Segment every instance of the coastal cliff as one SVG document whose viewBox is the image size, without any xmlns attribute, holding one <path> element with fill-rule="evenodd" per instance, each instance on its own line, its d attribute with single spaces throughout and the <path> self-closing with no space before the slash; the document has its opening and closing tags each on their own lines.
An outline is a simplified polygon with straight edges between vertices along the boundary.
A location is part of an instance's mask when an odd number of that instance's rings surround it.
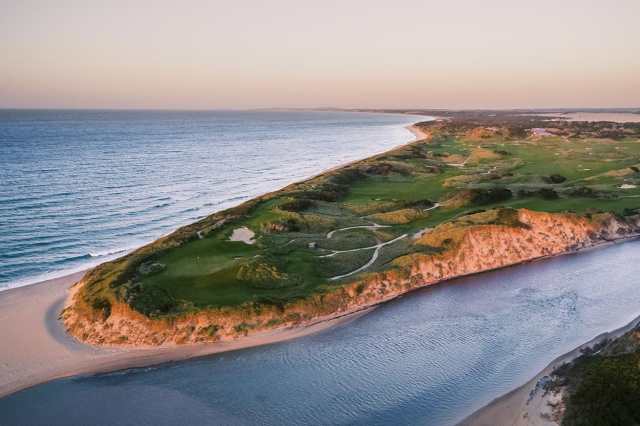
<svg viewBox="0 0 640 426">
<path fill-rule="evenodd" d="M 150 318 L 134 310 L 125 302 L 114 303 L 107 314 L 103 310 L 88 306 L 74 293 L 62 315 L 67 330 L 80 341 L 97 345 L 170 345 L 233 340 L 251 334 L 277 329 L 307 326 L 317 322 L 359 311 L 399 296 L 414 289 L 434 284 L 457 277 L 481 272 L 551 256 L 559 255 L 636 235 L 640 229 L 640 217 L 634 216 L 622 219 L 611 214 L 600 214 L 589 217 L 568 213 L 550 213 L 527 210 L 498 209 L 469 215 L 413 235 L 414 244 L 435 247 L 439 251 L 432 253 L 413 253 L 394 259 L 391 267 L 384 271 L 365 274 L 353 281 L 283 306 L 251 305 L 234 308 L 208 309 L 165 318 Z M 76 290 L 81 289 L 85 282 L 81 281 L 76 285 Z"/>
<path fill-rule="evenodd" d="M 418 288 L 458 277 L 566 253 L 637 235 L 640 230 L 640 125 L 593 123 L 549 122 L 547 118 L 507 113 L 464 116 L 415 124 L 421 139 L 384 153 L 337 168 L 206 217 L 115 260 L 95 267 L 75 286 L 61 317 L 68 332 L 82 342 L 98 345 L 155 346 L 226 341 L 270 331 L 305 327 L 366 309 Z"/>
</svg>

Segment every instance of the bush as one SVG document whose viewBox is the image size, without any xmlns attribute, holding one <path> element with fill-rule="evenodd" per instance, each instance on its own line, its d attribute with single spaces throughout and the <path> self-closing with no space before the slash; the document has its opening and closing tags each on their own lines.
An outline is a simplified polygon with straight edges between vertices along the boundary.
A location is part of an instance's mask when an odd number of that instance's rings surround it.
<svg viewBox="0 0 640 426">
<path fill-rule="evenodd" d="M 565 182 L 567 178 L 561 175 L 557 174 L 551 174 L 553 175 L 543 177 L 543 179 L 546 183 L 557 184 Z"/>
<path fill-rule="evenodd" d="M 97 298 L 93 300 L 91 305 L 93 309 L 97 311 L 101 311 L 104 320 L 106 320 L 111 314 L 111 304 L 107 299 L 101 298 Z"/>
<path fill-rule="evenodd" d="M 596 191 L 589 187 L 587 187 L 581 186 L 583 187 L 578 187 L 573 189 L 568 192 L 570 196 L 578 197 L 597 198 L 598 195 Z"/>
<path fill-rule="evenodd" d="M 131 289 L 128 294 L 129 304 L 137 311 L 147 316 L 153 316 L 161 314 L 166 314 L 174 310 L 178 306 L 176 301 L 165 289 L 154 286 L 142 286 L 138 285 Z"/>
<path fill-rule="evenodd" d="M 535 190 L 524 190 L 522 189 L 518 191 L 518 197 L 523 198 L 535 196 L 538 196 L 544 199 L 551 200 L 560 198 L 558 194 L 554 189 L 550 188 L 542 188 Z"/>
<path fill-rule="evenodd" d="M 346 168 L 348 169 L 343 169 L 336 173 L 331 179 L 332 183 L 340 185 L 347 185 L 352 183 L 365 177 L 365 176 L 359 169 L 355 168 Z"/>
<path fill-rule="evenodd" d="M 570 426 L 595 425 L 610 426 L 636 425 L 640 424 L 640 369 L 638 365 L 640 358 L 639 354 L 635 353 L 612 357 L 603 357 L 597 355 L 585 358 L 569 371 L 569 378 L 573 376 L 578 378 L 566 401 L 566 411 L 562 422 L 562 426 Z"/>
<path fill-rule="evenodd" d="M 483 189 L 477 189 L 473 190 L 472 199 L 471 198 L 472 203 L 482 205 L 487 204 L 491 204 L 508 200 L 513 196 L 512 192 L 509 189 L 501 187 L 495 187 L 497 188 Z"/>
<path fill-rule="evenodd" d="M 300 191 L 292 194 L 300 198 L 304 198 L 311 200 L 333 202 L 348 194 L 350 188 L 346 185 L 327 182 L 312 190 Z"/>
<path fill-rule="evenodd" d="M 295 199 L 291 201 L 282 204 L 278 207 L 282 210 L 292 212 L 300 212 L 308 209 L 314 207 L 316 203 L 308 199 L 301 198 L 303 199 Z"/>
<path fill-rule="evenodd" d="M 426 199 L 420 199 L 422 200 L 408 201 L 404 203 L 403 202 L 403 207 L 406 208 L 413 208 L 424 209 L 428 208 L 433 207 L 434 203 L 430 200 Z"/>
</svg>

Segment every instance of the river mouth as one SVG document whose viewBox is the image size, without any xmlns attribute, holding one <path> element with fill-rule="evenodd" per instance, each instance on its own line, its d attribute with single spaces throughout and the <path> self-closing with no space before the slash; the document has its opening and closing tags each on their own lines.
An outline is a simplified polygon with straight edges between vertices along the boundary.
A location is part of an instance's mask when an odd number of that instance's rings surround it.
<svg viewBox="0 0 640 426">
<path fill-rule="evenodd" d="M 137 369 L 103 375 L 65 379 L 42 385 L 0 399 L 0 424 L 51 424 L 51 418 L 65 418 L 65 424 L 95 423 L 95 413 L 100 413 L 103 424 L 173 424 L 180 423 L 223 424 L 412 424 L 451 425 L 498 396 L 527 381 L 554 358 L 605 331 L 619 327 L 639 314 L 640 288 L 634 284 L 640 271 L 640 241 L 631 241 L 599 249 L 466 277 L 413 292 L 345 325 L 296 340 L 147 369 Z"/>
</svg>

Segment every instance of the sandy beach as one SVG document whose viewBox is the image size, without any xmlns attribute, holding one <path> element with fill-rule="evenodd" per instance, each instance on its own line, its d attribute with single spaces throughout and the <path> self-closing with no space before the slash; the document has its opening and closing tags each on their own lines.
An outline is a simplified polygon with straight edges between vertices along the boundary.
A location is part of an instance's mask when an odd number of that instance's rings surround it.
<svg viewBox="0 0 640 426">
<path fill-rule="evenodd" d="M 554 360 L 534 377 L 523 385 L 502 396 L 497 398 L 487 405 L 478 410 L 457 425 L 460 426 L 558 426 L 557 422 L 553 420 L 552 408 L 549 403 L 555 404 L 560 401 L 560 396 L 549 393 L 545 394 L 538 384 L 545 376 L 549 376 L 556 367 L 571 361 L 580 356 L 583 349 L 594 346 L 606 339 L 614 339 L 628 332 L 640 323 L 640 315 L 633 320 L 624 326 L 612 331 L 603 333 Z"/>
<path fill-rule="evenodd" d="M 207 344 L 164 347 L 122 348 L 93 347 L 77 342 L 67 334 L 58 318 L 71 288 L 82 276 L 84 271 L 67 276 L 0 292 L 0 320 L 4 325 L 0 330 L 0 339 L 3 343 L 3 348 L 0 352 L 0 397 L 4 396 L 28 387 L 58 378 L 76 375 L 100 373 L 122 369 L 148 366 L 228 351 L 274 343 L 315 333 L 336 325 L 348 322 L 369 311 L 365 310 L 331 319 L 321 319 L 305 327 L 273 331 L 249 336 L 236 341 Z"/>
</svg>

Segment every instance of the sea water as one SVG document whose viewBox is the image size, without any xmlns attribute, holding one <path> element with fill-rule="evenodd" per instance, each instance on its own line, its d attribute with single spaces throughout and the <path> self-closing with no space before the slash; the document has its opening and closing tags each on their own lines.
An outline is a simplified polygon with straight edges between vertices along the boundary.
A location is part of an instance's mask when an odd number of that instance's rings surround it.
<svg viewBox="0 0 640 426">
<path fill-rule="evenodd" d="M 82 269 L 124 254 L 128 251 L 216 211 L 233 206 L 260 194 L 278 189 L 289 183 L 317 174 L 328 168 L 384 151 L 413 139 L 405 125 L 429 118 L 409 115 L 300 111 L 196 111 L 0 110 L 0 289 L 38 281 Z"/>
</svg>

